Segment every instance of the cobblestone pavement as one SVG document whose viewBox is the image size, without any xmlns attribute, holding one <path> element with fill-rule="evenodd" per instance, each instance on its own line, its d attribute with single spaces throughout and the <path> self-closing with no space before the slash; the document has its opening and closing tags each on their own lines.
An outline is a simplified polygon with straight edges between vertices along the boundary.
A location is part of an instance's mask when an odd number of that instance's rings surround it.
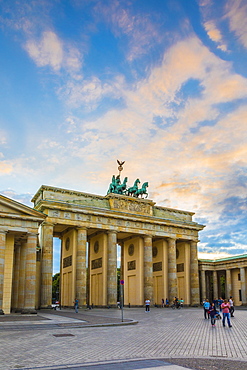
<svg viewBox="0 0 247 370">
<path fill-rule="evenodd" d="M 131 319 L 139 322 L 135 325 L 118 326 L 121 322 L 121 311 L 113 309 L 96 309 L 88 311 L 81 310 L 76 315 L 73 310 L 51 311 L 47 310 L 39 312 L 38 316 L 21 318 L 21 323 L 17 316 L 1 316 L 0 321 L 0 370 L 13 369 L 75 369 L 106 370 L 121 369 L 150 369 L 164 370 L 187 368 L 199 370 L 227 370 L 233 367 L 237 370 L 247 369 L 247 310 L 235 310 L 235 316 L 232 320 L 233 328 L 223 327 L 221 321 L 216 321 L 216 327 L 212 327 L 209 321 L 203 318 L 203 310 L 199 308 L 186 308 L 179 310 L 153 308 L 149 313 L 145 313 L 143 309 L 124 309 L 124 317 L 129 325 Z M 99 326 L 104 324 L 114 324 L 110 326 Z"/>
</svg>

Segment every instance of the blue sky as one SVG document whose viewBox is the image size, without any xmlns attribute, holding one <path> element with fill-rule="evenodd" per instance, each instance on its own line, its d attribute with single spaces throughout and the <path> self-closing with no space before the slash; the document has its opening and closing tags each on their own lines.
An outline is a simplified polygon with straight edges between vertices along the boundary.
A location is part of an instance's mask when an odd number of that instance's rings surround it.
<svg viewBox="0 0 247 370">
<path fill-rule="evenodd" d="M 124 173 L 130 186 L 137 177 L 149 183 L 149 197 L 159 205 L 195 212 L 195 220 L 208 226 L 200 234 L 199 252 L 235 254 L 247 253 L 246 231 L 247 217 L 246 187 L 247 179 L 247 5 L 245 1 L 197 0 L 105 0 L 29 1 L 0 0 L 0 92 L 0 193 L 30 205 L 32 196 L 42 184 L 105 195 L 113 174 L 117 174 L 116 159 L 125 160 Z"/>
</svg>

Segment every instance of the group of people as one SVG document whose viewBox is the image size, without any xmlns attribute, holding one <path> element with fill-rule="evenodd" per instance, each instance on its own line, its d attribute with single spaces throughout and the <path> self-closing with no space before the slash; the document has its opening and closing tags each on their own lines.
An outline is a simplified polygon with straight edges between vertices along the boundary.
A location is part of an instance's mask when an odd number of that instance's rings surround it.
<svg viewBox="0 0 247 370">
<path fill-rule="evenodd" d="M 220 298 L 219 300 L 215 300 L 210 304 L 209 300 L 207 299 L 203 302 L 204 314 L 204 318 L 207 319 L 211 318 L 211 323 L 214 328 L 216 320 L 217 319 L 221 318 L 220 312 L 221 312 L 223 316 L 222 321 L 224 328 L 225 326 L 226 320 L 229 327 L 232 327 L 230 319 L 230 317 L 234 317 L 233 312 L 234 314 L 234 302 L 232 297 L 231 296 L 229 300 Z"/>
<path fill-rule="evenodd" d="M 164 298 L 162 298 L 161 303 L 161 307 L 165 308 L 163 307 L 169 307 L 169 301 L 167 297 L 164 301 Z"/>
<path fill-rule="evenodd" d="M 183 307 L 184 300 L 181 297 L 180 301 L 177 297 L 174 297 L 172 305 L 176 307 Z M 169 307 L 169 302 L 168 298 L 165 299 L 165 301 L 162 297 L 161 303 L 161 307 Z"/>
</svg>

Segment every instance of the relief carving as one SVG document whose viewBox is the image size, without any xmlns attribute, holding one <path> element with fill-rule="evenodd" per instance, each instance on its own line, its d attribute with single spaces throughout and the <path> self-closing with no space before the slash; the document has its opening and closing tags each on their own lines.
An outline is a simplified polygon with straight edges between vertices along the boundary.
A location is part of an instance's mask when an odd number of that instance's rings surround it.
<svg viewBox="0 0 247 370">
<path fill-rule="evenodd" d="M 63 268 L 69 267 L 72 266 L 72 255 L 69 256 L 64 258 L 63 261 Z"/>
<path fill-rule="evenodd" d="M 153 264 L 153 272 L 162 271 L 162 261 L 154 263 Z"/>
<path fill-rule="evenodd" d="M 149 206 L 147 205 L 136 202 L 131 202 L 123 200 L 115 199 L 114 198 L 113 204 L 113 208 L 118 209 L 126 210 L 132 212 L 136 212 L 149 214 L 150 212 Z"/>
<path fill-rule="evenodd" d="M 97 269 L 102 267 L 102 258 L 97 258 L 99 259 L 92 260 L 91 263 L 91 269 L 94 270 L 92 269 Z"/>
<path fill-rule="evenodd" d="M 137 269 L 136 268 L 136 260 L 132 260 L 134 261 L 129 261 L 128 264 L 128 271 L 133 270 Z"/>
</svg>

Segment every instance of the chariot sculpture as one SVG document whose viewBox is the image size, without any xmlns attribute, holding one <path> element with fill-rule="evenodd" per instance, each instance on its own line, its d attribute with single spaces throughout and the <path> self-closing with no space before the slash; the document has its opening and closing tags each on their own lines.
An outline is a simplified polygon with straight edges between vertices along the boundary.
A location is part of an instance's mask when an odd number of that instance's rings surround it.
<svg viewBox="0 0 247 370">
<path fill-rule="evenodd" d="M 117 159 L 119 173 L 115 178 L 115 175 L 112 176 L 112 181 L 109 186 L 109 188 L 107 192 L 107 194 L 113 193 L 117 194 L 130 196 L 138 198 L 139 196 L 142 198 L 146 195 L 145 199 L 146 198 L 148 197 L 147 189 L 148 185 L 148 182 L 144 182 L 140 188 L 139 187 L 140 182 L 139 178 L 136 179 L 132 187 L 128 187 L 127 184 L 128 179 L 126 176 L 121 184 L 121 181 L 120 176 L 121 172 L 123 169 L 123 164 L 126 162 L 121 162 Z"/>
</svg>

